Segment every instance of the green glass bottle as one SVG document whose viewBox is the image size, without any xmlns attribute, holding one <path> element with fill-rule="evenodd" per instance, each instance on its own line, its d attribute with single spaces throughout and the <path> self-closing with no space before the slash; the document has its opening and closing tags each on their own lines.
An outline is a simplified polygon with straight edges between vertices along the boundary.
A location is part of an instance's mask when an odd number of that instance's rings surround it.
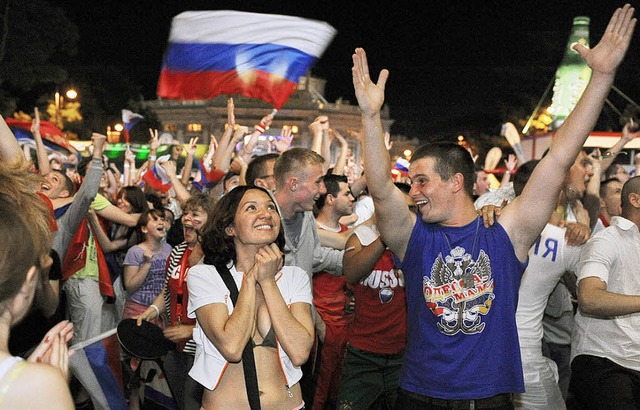
<svg viewBox="0 0 640 410">
<path fill-rule="evenodd" d="M 553 89 L 552 103 L 550 110 L 552 117 L 552 122 L 550 126 L 552 130 L 558 129 L 575 106 L 587 85 L 591 76 L 591 70 L 578 53 L 572 49 L 572 44 L 579 43 L 586 47 L 589 47 L 589 25 L 590 21 L 589 17 L 583 16 L 574 17 L 571 33 L 565 51 L 564 56 L 555 74 L 555 81 Z"/>
</svg>

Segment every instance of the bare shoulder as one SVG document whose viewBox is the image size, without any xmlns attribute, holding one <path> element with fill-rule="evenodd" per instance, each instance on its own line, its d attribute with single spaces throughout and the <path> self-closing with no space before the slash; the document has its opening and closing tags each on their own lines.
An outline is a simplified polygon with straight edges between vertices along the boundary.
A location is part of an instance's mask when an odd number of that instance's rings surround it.
<svg viewBox="0 0 640 410">
<path fill-rule="evenodd" d="M 59 409 L 73 409 L 74 407 L 68 384 L 60 371 L 52 366 L 45 364 L 29 363 L 25 363 L 24 368 L 15 379 L 10 384 L 7 390 L 6 396 L 2 402 L 2 408 L 36 408 Z"/>
</svg>

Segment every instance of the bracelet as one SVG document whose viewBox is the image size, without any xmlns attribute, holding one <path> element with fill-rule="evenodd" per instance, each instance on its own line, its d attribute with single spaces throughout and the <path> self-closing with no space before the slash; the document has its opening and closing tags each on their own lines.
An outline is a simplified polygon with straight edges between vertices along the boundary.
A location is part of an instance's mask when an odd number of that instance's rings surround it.
<svg viewBox="0 0 640 410">
<path fill-rule="evenodd" d="M 261 133 L 263 133 L 265 132 L 265 128 L 260 124 L 258 124 L 254 125 L 255 132 L 256 131 L 257 131 Z"/>
<path fill-rule="evenodd" d="M 157 314 L 156 318 L 160 316 L 160 311 L 158 307 L 154 304 L 151 304 L 150 307 L 154 308 Z"/>
<path fill-rule="evenodd" d="M 507 170 L 503 173 L 506 174 L 511 174 L 511 171 L 509 170 Z"/>
<path fill-rule="evenodd" d="M 124 166 L 124 168 L 130 168 L 130 167 L 129 163 L 125 163 Z"/>
<path fill-rule="evenodd" d="M 154 161 L 155 161 L 157 157 L 155 156 L 157 155 L 149 155 L 148 158 L 149 160 Z"/>
<path fill-rule="evenodd" d="M 617 154 L 611 151 L 607 150 L 602 156 L 602 158 L 608 158 L 616 156 Z"/>
</svg>

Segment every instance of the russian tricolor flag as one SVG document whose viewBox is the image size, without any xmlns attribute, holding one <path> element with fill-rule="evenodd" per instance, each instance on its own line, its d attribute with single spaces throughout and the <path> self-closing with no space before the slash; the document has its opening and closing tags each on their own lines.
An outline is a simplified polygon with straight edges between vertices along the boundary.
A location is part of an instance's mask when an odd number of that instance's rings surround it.
<svg viewBox="0 0 640 410">
<path fill-rule="evenodd" d="M 134 126 L 144 119 L 144 118 L 141 114 L 135 113 L 129 110 L 123 109 L 122 112 L 122 119 L 124 127 L 124 134 L 126 143 L 129 144 L 130 140 L 129 133 Z"/>
<path fill-rule="evenodd" d="M 159 97 L 168 99 L 195 100 L 211 99 L 222 94 L 238 94 L 263 100 L 278 109 L 282 107 L 296 88 L 298 81 L 321 56 L 335 35 L 337 30 L 324 22 L 289 16 L 226 11 L 190 11 L 182 13 L 173 18 L 168 47 L 165 53 L 157 91 Z"/>
</svg>

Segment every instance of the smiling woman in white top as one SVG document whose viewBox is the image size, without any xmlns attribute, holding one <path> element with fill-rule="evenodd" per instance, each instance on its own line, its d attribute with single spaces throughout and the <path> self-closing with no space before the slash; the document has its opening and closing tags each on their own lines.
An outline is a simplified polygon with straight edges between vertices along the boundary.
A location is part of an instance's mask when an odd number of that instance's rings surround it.
<svg viewBox="0 0 640 410">
<path fill-rule="evenodd" d="M 204 409 L 225 408 L 249 408 L 249 400 L 245 390 L 245 374 L 243 370 L 243 351 L 248 342 L 252 348 L 259 390 L 261 408 L 296 409 L 304 407 L 299 381 L 302 375 L 300 365 L 306 362 L 314 340 L 314 327 L 311 315 L 312 300 L 309 276 L 301 268 L 283 265 L 284 235 L 276 205 L 267 191 L 260 187 L 239 186 L 222 197 L 210 215 L 204 228 L 202 246 L 205 256 L 204 264 L 193 266 L 187 279 L 189 293 L 188 316 L 198 319 L 193 335 L 197 346 L 195 360 L 190 375 L 205 387 L 202 404 Z M 223 278 L 225 265 L 239 291 L 235 307 Z"/>
</svg>

